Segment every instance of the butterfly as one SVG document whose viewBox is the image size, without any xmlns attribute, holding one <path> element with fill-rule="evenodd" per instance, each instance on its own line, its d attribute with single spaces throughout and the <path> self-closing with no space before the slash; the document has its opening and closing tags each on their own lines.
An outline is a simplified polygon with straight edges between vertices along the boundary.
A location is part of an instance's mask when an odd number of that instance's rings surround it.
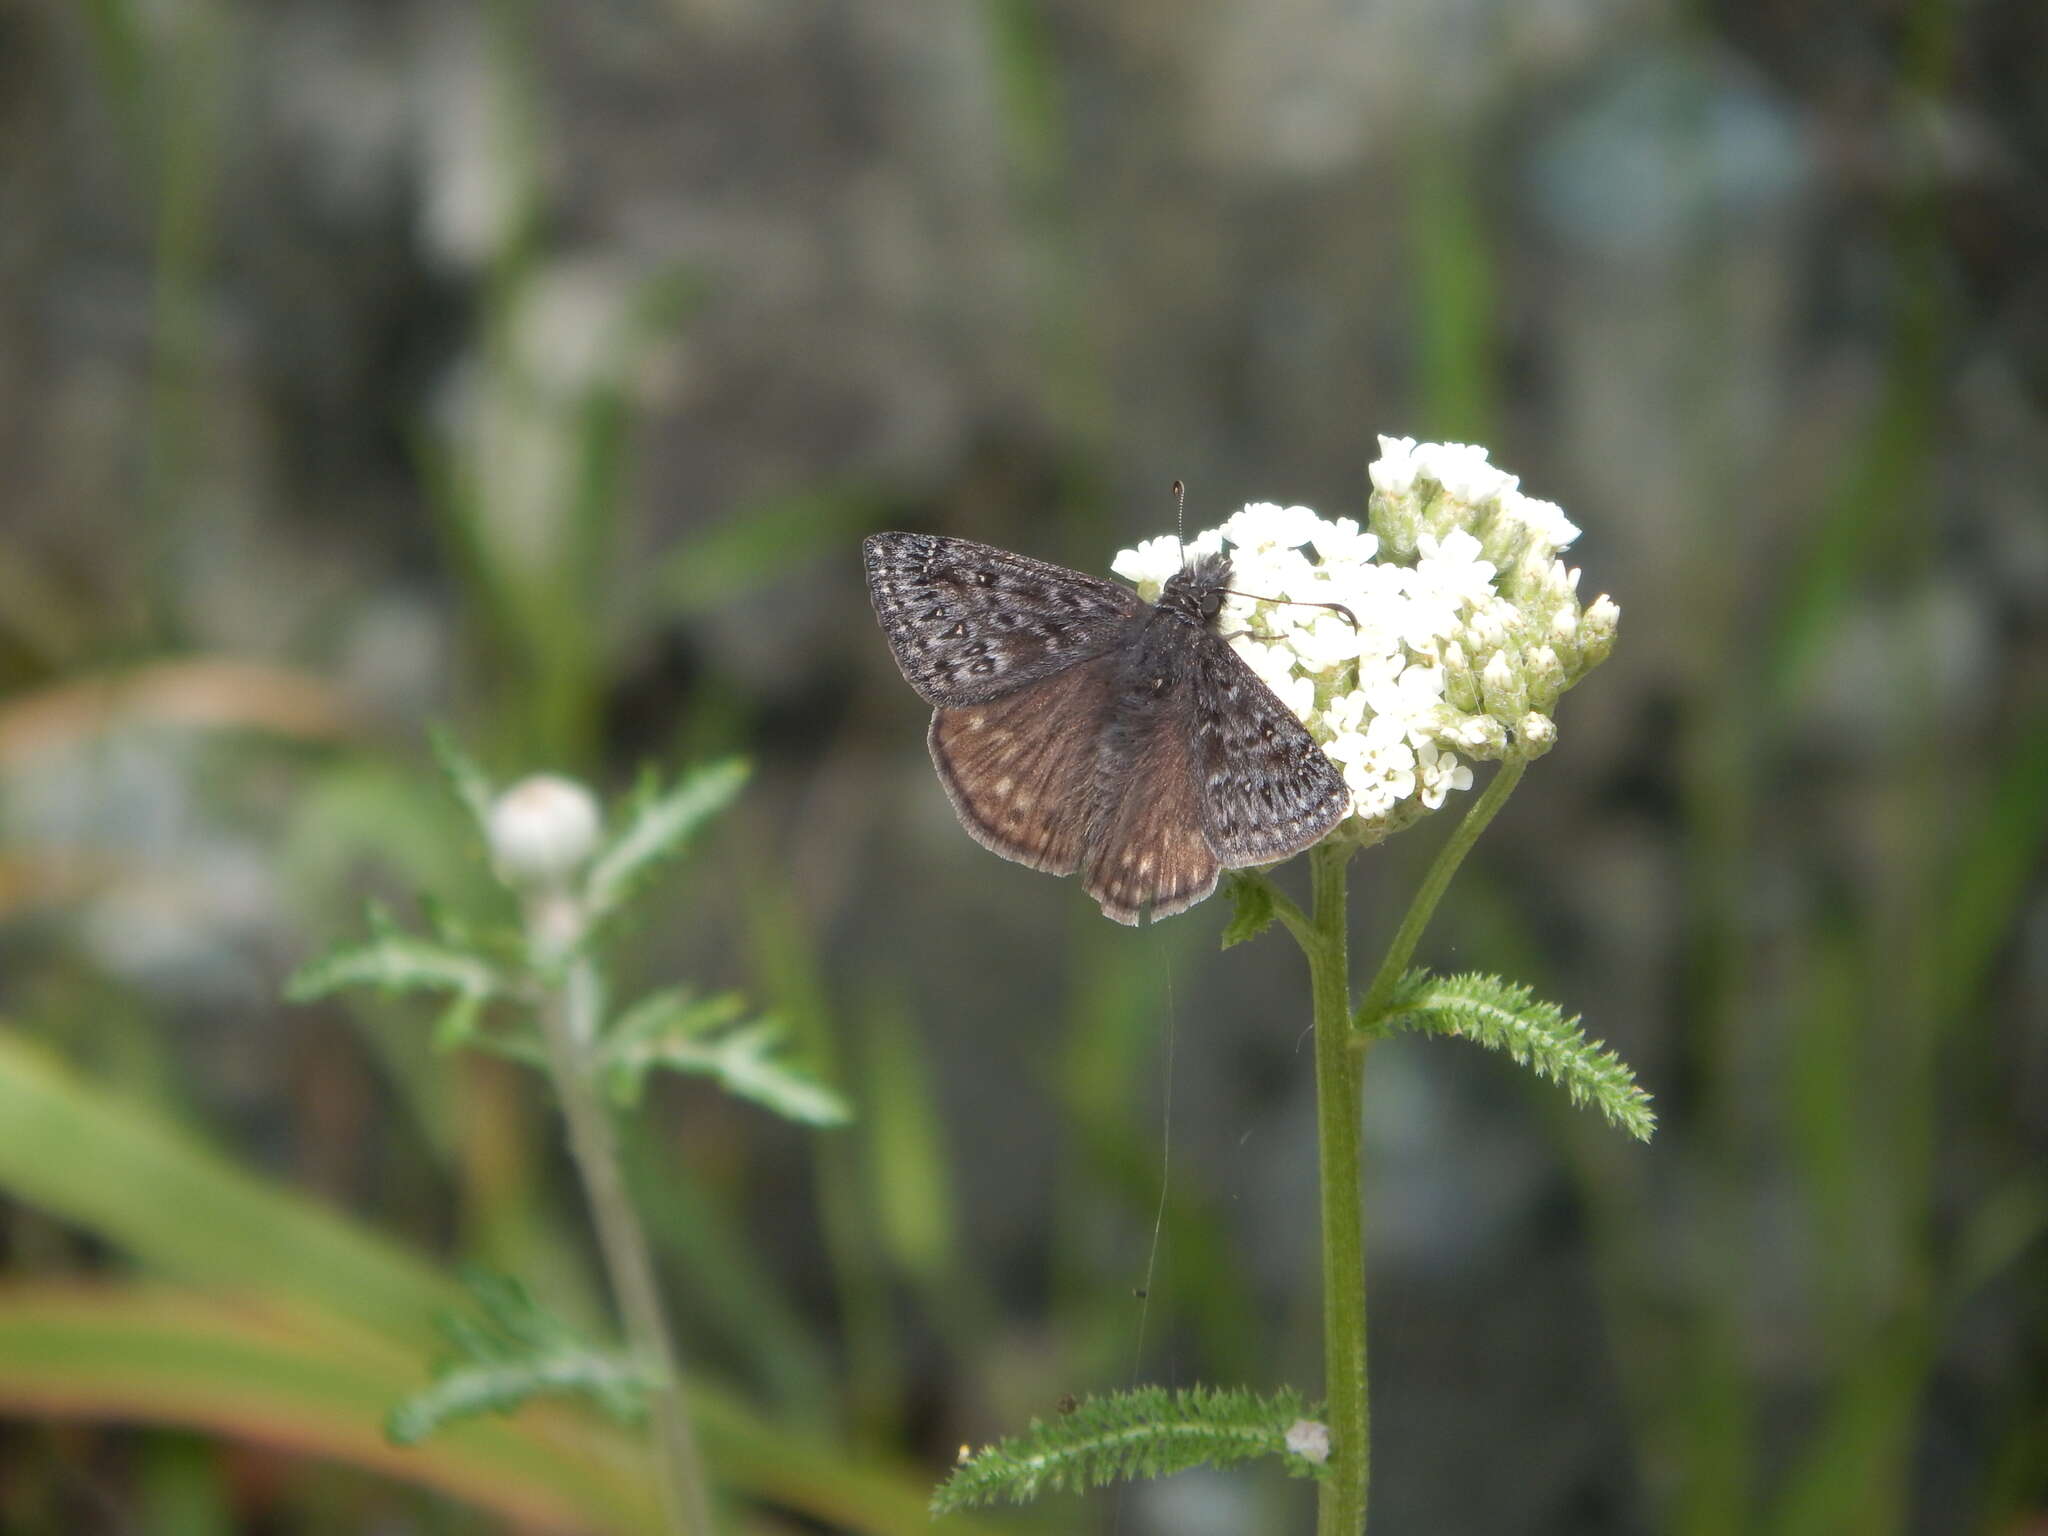
<svg viewBox="0 0 2048 1536">
<path fill-rule="evenodd" d="M 1106 916 L 1127 925 L 1180 913 L 1213 892 L 1221 871 L 1280 861 L 1316 843 L 1346 815 L 1349 797 L 1341 776 L 1299 721 L 1232 648 L 1217 626 L 1231 567 L 1226 554 L 1201 555 L 1167 580 L 1155 605 L 1121 585 L 969 540 L 927 534 L 880 533 L 863 543 L 868 586 L 876 614 L 904 678 L 934 709 L 927 740 L 937 774 L 967 832 L 1005 858 L 1060 876 L 1077 873 Z"/>
</svg>

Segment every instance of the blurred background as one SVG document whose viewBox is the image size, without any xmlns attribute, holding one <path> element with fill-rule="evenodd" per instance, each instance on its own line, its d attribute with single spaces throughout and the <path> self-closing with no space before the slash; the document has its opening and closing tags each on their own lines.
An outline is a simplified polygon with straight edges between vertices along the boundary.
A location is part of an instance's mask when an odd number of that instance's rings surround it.
<svg viewBox="0 0 2048 1536">
<path fill-rule="evenodd" d="M 433 1350 L 425 1315 L 457 1258 L 516 1272 L 572 1316 L 605 1315 L 559 1127 L 540 1085 L 510 1065 L 435 1054 L 412 1004 L 286 1006 L 282 978 L 360 924 L 364 898 L 493 910 L 474 840 L 424 741 L 445 720 L 500 779 L 545 766 L 619 789 L 637 768 L 744 750 L 756 781 L 620 945 L 620 983 L 737 987 L 788 1017 L 861 1112 L 851 1130 L 806 1134 L 692 1082 L 652 1094 L 628 1145 L 685 1347 L 705 1379 L 736 1532 L 910 1531 L 955 1449 L 1133 1380 L 1320 1386 L 1313 1103 L 1303 968 L 1283 937 L 1218 954 L 1224 902 L 1137 933 L 1106 924 L 1075 888 L 989 857 L 955 826 L 861 585 L 858 537 L 888 526 L 968 535 L 1090 570 L 1172 522 L 1168 482 L 1187 480 L 1191 529 L 1260 499 L 1360 517 L 1377 433 L 1475 441 L 1580 524 L 1584 587 L 1622 604 L 1622 639 L 1452 892 L 1424 958 L 1525 978 L 1636 1065 L 1664 1120 L 1643 1148 L 1501 1061 L 1441 1040 L 1377 1049 L 1367 1079 L 1376 1530 L 1449 1532 L 2037 1533 L 2048 1528 L 2048 191 L 2048 8 L 2018 0 L 1683 6 L 1652 0 L 589 1 L 0 0 L 0 1526 L 9 1532 L 429 1532 L 633 1526 L 618 1437 L 563 1409 L 391 1451 L 376 1424 Z M 1304 1531 L 1307 1488 L 1254 1469 L 948 1522 L 959 1533 Z M 1447 825 L 1438 817 L 1355 866 L 1358 963 L 1373 957 Z"/>
</svg>

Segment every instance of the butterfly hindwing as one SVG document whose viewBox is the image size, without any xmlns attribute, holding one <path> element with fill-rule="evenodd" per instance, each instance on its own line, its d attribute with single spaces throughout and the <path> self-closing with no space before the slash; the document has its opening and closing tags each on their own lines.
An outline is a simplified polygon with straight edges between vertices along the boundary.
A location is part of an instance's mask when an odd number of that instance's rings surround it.
<svg viewBox="0 0 2048 1536">
<path fill-rule="evenodd" d="M 1100 655 L 990 701 L 935 709 L 927 737 L 935 769 L 965 829 L 988 849 L 1038 870 L 1065 875 L 1080 867 L 1093 803 L 1103 706 L 1108 696 L 1106 673 L 1116 664 L 1114 656 Z"/>
<path fill-rule="evenodd" d="M 1084 887 L 1108 917 L 1126 924 L 1173 915 L 1204 899 L 1216 886 L 1221 866 L 1202 825 L 1194 723 L 1198 697 L 1182 651 L 1168 646 L 1122 661 L 1113 716 L 1098 756 L 1094 812 L 1083 870 Z"/>
<path fill-rule="evenodd" d="M 1341 775 L 1300 722 L 1220 635 L 1203 633 L 1196 645 L 1193 731 L 1200 787 L 1200 815 L 1209 840 L 1224 868 L 1236 868 L 1279 861 L 1317 842 L 1345 816 L 1350 800 Z"/>
<path fill-rule="evenodd" d="M 904 677 L 927 702 L 941 706 L 963 706 L 997 698 L 1114 648 L 1145 605 L 1128 588 L 972 541 L 928 534 L 884 533 L 866 539 L 864 551 L 871 600 Z"/>
</svg>

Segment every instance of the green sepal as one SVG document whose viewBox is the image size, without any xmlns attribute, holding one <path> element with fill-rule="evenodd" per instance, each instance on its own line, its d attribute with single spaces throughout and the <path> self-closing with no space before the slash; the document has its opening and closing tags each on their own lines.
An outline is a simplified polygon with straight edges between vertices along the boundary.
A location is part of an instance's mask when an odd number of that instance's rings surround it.
<svg viewBox="0 0 2048 1536">
<path fill-rule="evenodd" d="M 1235 873 L 1228 877 L 1227 888 L 1233 904 L 1233 913 L 1222 934 L 1221 948 L 1226 950 L 1261 935 L 1272 923 L 1278 915 L 1272 887 L 1263 875 L 1255 873 Z"/>
</svg>

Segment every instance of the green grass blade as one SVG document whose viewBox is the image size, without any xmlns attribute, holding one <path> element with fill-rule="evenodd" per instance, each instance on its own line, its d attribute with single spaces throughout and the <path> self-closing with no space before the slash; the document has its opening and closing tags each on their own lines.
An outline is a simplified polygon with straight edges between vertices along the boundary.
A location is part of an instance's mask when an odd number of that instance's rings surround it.
<svg viewBox="0 0 2048 1536">
<path fill-rule="evenodd" d="M 697 533 L 666 556 L 652 577 L 649 604 L 671 615 L 691 615 L 730 606 L 808 560 L 837 552 L 850 570 L 857 569 L 856 537 L 878 525 L 885 505 L 876 494 L 856 487 L 828 487 L 798 492 L 746 506 L 720 524 Z"/>
<path fill-rule="evenodd" d="M 408 1450 L 391 1446 L 383 1437 L 383 1414 L 394 1400 L 418 1385 L 419 1367 L 406 1353 L 350 1334 L 293 1329 L 262 1307 L 128 1285 L 85 1287 L 69 1284 L 0 1288 L 0 1415 L 178 1425 L 333 1460 L 446 1492 L 518 1523 L 554 1528 L 652 1532 L 658 1525 L 650 1478 L 636 1465 L 628 1442 L 591 1433 L 565 1416 L 530 1414 L 518 1420 L 470 1423 L 451 1429 L 428 1447 Z"/>
<path fill-rule="evenodd" d="M 384 1413 L 426 1380 L 426 1360 L 440 1348 L 436 1317 L 462 1306 L 465 1294 L 450 1276 L 366 1228 L 244 1170 L 153 1111 L 99 1090 L 23 1039 L 0 1028 L 0 1191 L 102 1236 L 170 1274 L 234 1297 L 237 1326 L 266 1329 L 292 1350 L 339 1349 L 364 1371 L 376 1367 L 375 1390 L 350 1396 L 353 1429 L 382 1447 Z M 852 1463 L 828 1446 L 768 1425 L 719 1388 L 699 1379 L 691 1394 L 708 1457 L 725 1487 L 860 1536 L 926 1536 L 928 1477 L 899 1467 Z M 76 1349 L 36 1347 L 56 1339 L 50 1303 L 12 1334 L 13 1356 L 0 1349 L 0 1411 L 60 1412 L 120 1420 L 151 1419 L 147 1392 L 204 1384 L 202 1366 L 221 1334 L 202 1327 L 199 1345 L 149 1375 L 147 1352 L 133 1355 L 140 1381 L 120 1376 L 125 1351 L 119 1340 L 89 1349 L 93 1329 L 82 1323 Z M 581 1427 L 607 1481 L 651 1488 L 633 1466 L 629 1439 L 592 1424 Z M 259 1401 L 264 1361 L 289 1363 L 290 1355 L 248 1358 L 229 1398 Z M 193 1411 L 161 1419 L 204 1427 L 216 1422 Z M 950 1536 L 978 1536 L 986 1529 L 955 1521 Z M 187 1297 L 176 1305 L 198 1308 L 204 1298 Z M 180 1312 L 162 1330 L 175 1335 Z M 464 1435 L 494 1426 L 462 1426 Z"/>
<path fill-rule="evenodd" d="M 205 1285 L 238 1291 L 259 1282 L 266 1291 L 362 1324 L 427 1353 L 437 1341 L 432 1319 L 460 1299 L 460 1292 L 437 1271 L 345 1219 L 245 1171 L 154 1111 L 99 1091 L 22 1038 L 0 1028 L 0 1191 L 101 1234 L 167 1273 Z"/>
</svg>

